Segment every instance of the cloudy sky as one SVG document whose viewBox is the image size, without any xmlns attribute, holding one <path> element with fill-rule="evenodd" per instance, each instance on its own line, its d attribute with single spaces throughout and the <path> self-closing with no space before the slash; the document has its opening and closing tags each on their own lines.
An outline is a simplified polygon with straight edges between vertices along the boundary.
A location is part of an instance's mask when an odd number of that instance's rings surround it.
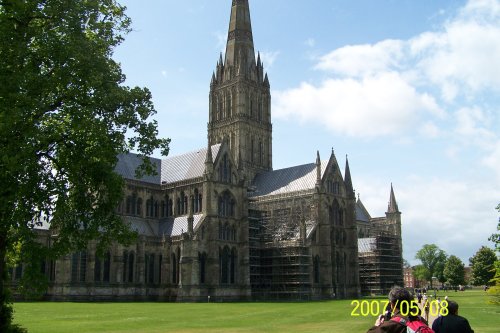
<svg viewBox="0 0 500 333">
<path fill-rule="evenodd" d="M 341 166 L 348 154 L 355 190 L 373 217 L 384 216 L 392 182 L 402 215 L 403 227 L 404 257 L 415 264 L 414 253 L 425 244 L 435 243 L 449 254 L 457 255 L 467 264 L 469 258 L 483 245 L 490 245 L 487 238 L 495 230 L 499 215 L 495 208 L 500 201 L 500 0 L 352 0 L 250 0 L 255 49 L 260 52 L 271 83 L 273 128 L 273 169 L 314 162 L 317 149 L 325 160 L 333 148 Z M 133 30 L 114 54 L 127 77 L 127 84 L 145 86 L 152 90 L 161 136 L 172 138 L 171 156 L 206 146 L 209 82 L 220 53 L 224 51 L 231 4 L 230 0 L 122 0 L 133 22 Z"/>
</svg>

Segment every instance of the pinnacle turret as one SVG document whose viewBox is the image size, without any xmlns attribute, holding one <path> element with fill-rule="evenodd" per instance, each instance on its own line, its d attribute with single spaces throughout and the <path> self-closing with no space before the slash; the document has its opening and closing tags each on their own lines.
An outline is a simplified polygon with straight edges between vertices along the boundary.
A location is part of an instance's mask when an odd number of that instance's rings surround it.
<svg viewBox="0 0 500 333">
<path fill-rule="evenodd" d="M 317 151 L 316 166 L 317 177 L 316 181 L 316 185 L 319 186 L 321 183 L 321 163 L 319 151 Z"/>
<path fill-rule="evenodd" d="M 205 177 L 209 179 L 212 176 L 213 172 L 213 162 L 212 149 L 210 143 L 210 139 L 208 143 L 206 158 L 205 161 L 205 168 L 204 173 Z"/>
<path fill-rule="evenodd" d="M 399 210 L 395 196 L 392 183 L 391 184 L 390 200 L 389 201 L 387 213 L 395 213 L 399 212 Z"/>
<path fill-rule="evenodd" d="M 347 194 L 350 197 L 355 197 L 354 191 L 353 188 L 351 175 L 349 166 L 348 157 L 346 154 L 345 178 L 344 181 L 346 186 Z"/>
</svg>

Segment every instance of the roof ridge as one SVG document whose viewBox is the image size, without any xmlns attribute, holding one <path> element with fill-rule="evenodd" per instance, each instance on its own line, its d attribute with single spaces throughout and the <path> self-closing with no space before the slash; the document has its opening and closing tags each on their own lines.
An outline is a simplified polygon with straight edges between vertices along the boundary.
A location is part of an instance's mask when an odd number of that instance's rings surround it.
<svg viewBox="0 0 500 333">
<path fill-rule="evenodd" d="M 165 160 L 171 159 L 188 155 L 201 152 L 202 151 L 207 151 L 208 149 L 208 147 L 203 147 L 201 148 L 192 150 L 192 151 L 185 152 L 181 154 L 170 156 L 165 157 L 162 161 Z M 210 146 L 211 148 L 222 145 L 221 144 L 221 143 L 217 143 Z"/>
</svg>

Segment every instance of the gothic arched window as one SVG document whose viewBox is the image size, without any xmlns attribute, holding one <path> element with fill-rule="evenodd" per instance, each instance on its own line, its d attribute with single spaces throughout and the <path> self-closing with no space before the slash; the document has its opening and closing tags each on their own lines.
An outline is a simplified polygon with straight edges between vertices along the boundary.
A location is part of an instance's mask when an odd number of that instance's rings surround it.
<svg viewBox="0 0 500 333">
<path fill-rule="evenodd" d="M 110 253 L 109 251 L 105 253 L 103 257 L 99 257 L 97 253 L 95 254 L 94 273 L 94 281 L 97 282 L 110 282 L 110 260 L 111 258 Z"/>
<path fill-rule="evenodd" d="M 231 252 L 230 263 L 230 283 L 233 284 L 235 283 L 236 263 L 237 257 L 235 248 L 233 248 Z"/>
<path fill-rule="evenodd" d="M 172 279 L 172 284 L 176 284 L 177 282 L 177 264 L 176 257 L 175 253 L 172 253 L 171 256 L 171 265 Z"/>
<path fill-rule="evenodd" d="M 166 216 L 166 208 L 167 206 L 164 200 L 161 200 L 160 207 L 160 217 L 162 218 Z"/>
<path fill-rule="evenodd" d="M 149 284 L 153 284 L 154 282 L 154 277 L 155 255 L 146 253 L 145 255 L 144 276 L 144 281 Z"/>
<path fill-rule="evenodd" d="M 202 201 L 202 197 L 197 188 L 196 190 L 195 188 L 194 193 L 193 199 L 192 201 L 193 207 L 193 211 L 194 213 L 198 213 L 201 212 L 202 208 L 201 201 Z"/>
<path fill-rule="evenodd" d="M 314 272 L 314 283 L 319 283 L 320 281 L 320 264 L 319 257 L 320 256 L 316 255 L 313 260 Z"/>
<path fill-rule="evenodd" d="M 226 245 L 222 250 L 219 250 L 219 257 L 220 279 L 220 283 L 223 284 L 228 284 L 230 280 L 229 274 L 230 272 L 231 254 L 229 249 Z"/>
<path fill-rule="evenodd" d="M 146 217 L 151 217 L 153 215 L 152 212 L 152 199 L 147 199 L 146 202 Z"/>
<path fill-rule="evenodd" d="M 262 165 L 263 165 L 263 146 L 262 141 L 259 140 L 259 153 L 258 151 L 259 157 L 259 164 Z"/>
<path fill-rule="evenodd" d="M 168 198 L 168 195 L 167 197 L 168 201 L 167 208 L 167 212 L 166 216 L 169 217 L 169 216 L 173 216 L 173 200 Z"/>
<path fill-rule="evenodd" d="M 86 251 L 83 251 L 79 252 L 73 253 L 72 257 L 71 276 L 71 281 L 74 282 L 85 282 L 86 280 L 87 257 L 87 255 Z"/>
<path fill-rule="evenodd" d="M 227 154 L 224 154 L 220 165 L 219 168 L 219 179 L 222 183 L 223 182 L 231 183 L 231 175 L 232 171 L 231 168 L 231 164 L 230 162 Z"/>
<path fill-rule="evenodd" d="M 135 215 L 140 216 L 142 216 L 142 200 L 143 199 L 139 198 L 137 200 L 136 212 Z"/>
<path fill-rule="evenodd" d="M 221 196 L 219 196 L 218 204 L 218 208 L 219 216 L 225 217 L 229 217 L 234 216 L 235 212 L 235 201 L 229 191 L 225 191 Z"/>
<path fill-rule="evenodd" d="M 133 214 L 132 210 L 133 204 L 133 200 L 132 196 L 127 196 L 126 203 L 126 214 Z"/>
<path fill-rule="evenodd" d="M 206 262 L 207 256 L 206 252 L 202 252 L 204 253 L 199 253 L 199 270 L 200 284 L 204 284 L 205 283 L 206 267 Z"/>
</svg>

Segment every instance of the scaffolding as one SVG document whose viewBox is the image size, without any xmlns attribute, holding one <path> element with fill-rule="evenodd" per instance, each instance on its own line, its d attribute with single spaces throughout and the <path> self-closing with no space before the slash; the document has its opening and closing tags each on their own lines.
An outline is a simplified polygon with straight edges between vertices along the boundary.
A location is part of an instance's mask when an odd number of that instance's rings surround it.
<svg viewBox="0 0 500 333">
<path fill-rule="evenodd" d="M 311 295 L 311 274 L 312 260 L 309 248 L 305 244 L 307 226 L 311 227 L 313 222 L 311 198 L 303 197 L 301 198 L 289 198 L 285 200 L 257 201 L 252 202 L 249 217 L 250 278 L 253 299 L 309 299 Z"/>
<path fill-rule="evenodd" d="M 381 232 L 374 237 L 366 239 L 360 239 L 371 243 L 371 248 L 359 252 L 359 269 L 361 289 L 361 293 L 365 295 L 374 295 L 387 294 L 394 285 L 403 286 L 403 272 L 401 252 L 401 246 L 399 238 L 395 235 L 385 232 Z"/>
</svg>

